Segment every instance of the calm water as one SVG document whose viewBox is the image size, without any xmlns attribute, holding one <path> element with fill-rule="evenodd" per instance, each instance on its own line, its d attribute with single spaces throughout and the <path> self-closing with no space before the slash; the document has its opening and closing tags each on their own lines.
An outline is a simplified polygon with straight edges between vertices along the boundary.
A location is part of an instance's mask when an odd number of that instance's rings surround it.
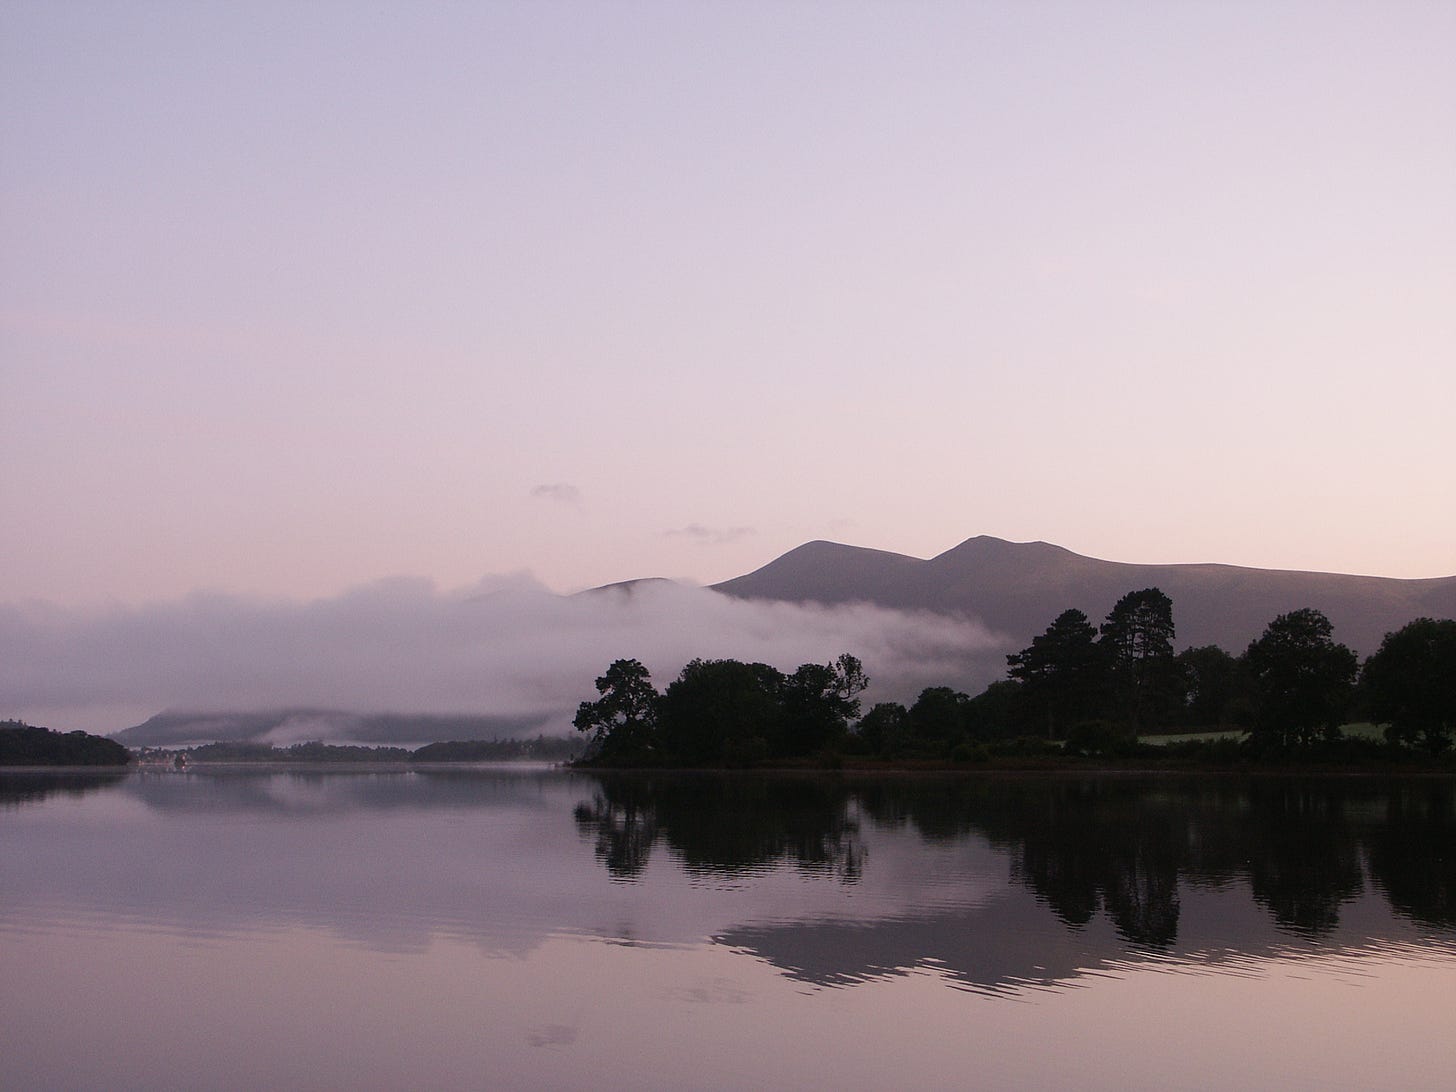
<svg viewBox="0 0 1456 1092">
<path fill-rule="evenodd" d="M 614 778 L 515 768 L 363 773 L 251 769 L 86 776 L 0 773 L 0 1087 L 21 1089 L 316 1088 L 1176 1087 L 1446 1088 L 1456 1081 L 1450 1014 L 1456 988 L 1456 794 L 1450 781 L 1015 778 L 836 780 L 759 776 Z"/>
</svg>

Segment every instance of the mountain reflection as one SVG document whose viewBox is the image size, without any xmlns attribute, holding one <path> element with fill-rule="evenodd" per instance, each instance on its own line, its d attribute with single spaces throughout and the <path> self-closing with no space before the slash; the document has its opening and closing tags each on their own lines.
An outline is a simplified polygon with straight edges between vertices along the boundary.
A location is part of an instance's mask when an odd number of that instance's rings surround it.
<svg viewBox="0 0 1456 1092">
<path fill-rule="evenodd" d="M 859 882 L 875 864 L 867 859 L 865 834 L 902 832 L 928 849 L 980 842 L 1005 856 L 1010 886 L 973 906 L 926 911 L 911 904 L 878 919 L 751 923 L 722 931 L 715 940 L 757 954 L 809 982 L 837 984 L 933 965 L 980 988 L 1057 981 L 1118 960 L 1171 958 L 1202 965 L 1262 955 L 1294 945 L 1357 950 L 1403 942 L 1414 926 L 1456 926 L 1456 794 L 1445 781 L 1385 783 L 1362 779 L 1067 777 L 904 778 L 859 782 L 806 778 L 627 776 L 601 777 L 596 793 L 576 807 L 576 823 L 614 879 L 635 881 L 661 846 L 689 873 L 730 875 L 780 866 L 831 873 L 842 882 Z M 1184 929 L 1186 907 L 1197 908 L 1195 927 Z"/>
</svg>

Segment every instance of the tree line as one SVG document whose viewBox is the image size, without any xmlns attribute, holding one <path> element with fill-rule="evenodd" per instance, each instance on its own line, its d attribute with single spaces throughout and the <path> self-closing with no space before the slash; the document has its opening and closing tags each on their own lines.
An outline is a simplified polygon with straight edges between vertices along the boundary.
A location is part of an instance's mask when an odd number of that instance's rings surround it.
<svg viewBox="0 0 1456 1092">
<path fill-rule="evenodd" d="M 1278 615 L 1239 656 L 1211 644 L 1174 653 L 1173 602 L 1157 587 L 1128 592 L 1096 626 L 1079 609 L 1064 610 L 1028 647 L 1007 656 L 1007 675 L 974 697 L 945 685 L 927 687 L 912 704 L 880 702 L 861 716 L 859 695 L 868 684 L 860 660 L 846 653 L 829 665 L 805 664 L 789 675 L 763 663 L 694 659 L 661 695 L 638 660 L 616 660 L 596 682 L 597 700 L 581 702 L 573 724 L 591 737 L 588 761 L 604 765 L 751 765 L 768 760 L 856 754 L 888 759 L 973 759 L 992 752 L 1051 750 L 1106 754 L 1136 750 L 1138 736 L 1173 729 L 1241 729 L 1248 752 L 1304 752 L 1339 737 L 1339 727 L 1354 712 L 1385 726 L 1388 742 L 1437 754 L 1449 748 L 1456 730 L 1456 620 L 1420 618 L 1389 634 L 1362 666 L 1354 651 L 1335 640 L 1331 623 L 1321 611 L 1309 607 Z"/>
<path fill-rule="evenodd" d="M 33 726 L 17 720 L 0 721 L 0 766 L 106 766 L 125 765 L 130 759 L 130 754 L 124 746 L 112 740 L 77 730 L 65 733 L 43 727 Z"/>
<path fill-rule="evenodd" d="M 579 705 L 573 724 L 591 737 L 588 759 L 602 764 L 751 765 L 767 760 L 804 757 L 839 750 L 860 712 L 860 694 L 869 683 L 859 660 L 846 652 L 830 664 L 803 664 L 789 675 L 765 663 L 744 663 L 731 659 L 690 661 L 661 695 L 657 691 L 645 666 L 636 660 L 616 660 L 595 683 L 599 698 Z"/>
</svg>

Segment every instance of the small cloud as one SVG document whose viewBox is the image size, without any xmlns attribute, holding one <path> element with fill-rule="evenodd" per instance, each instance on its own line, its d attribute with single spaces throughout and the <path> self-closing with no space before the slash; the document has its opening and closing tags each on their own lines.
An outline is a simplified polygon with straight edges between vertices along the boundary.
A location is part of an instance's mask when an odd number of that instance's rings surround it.
<svg viewBox="0 0 1456 1092">
<path fill-rule="evenodd" d="M 692 539 L 704 544 L 725 544 L 740 540 L 756 533 L 754 528 L 745 526 L 714 528 L 695 523 L 681 528 L 662 532 L 666 537 L 683 537 Z"/>
<path fill-rule="evenodd" d="M 527 1032 L 527 1042 L 533 1047 L 543 1047 L 552 1048 L 572 1045 L 576 1041 L 578 1033 L 577 1028 L 566 1025 L 553 1025 L 540 1026 Z"/>
<path fill-rule="evenodd" d="M 568 483 L 549 483 L 535 486 L 530 493 L 531 497 L 568 504 L 575 504 L 579 502 L 581 494 L 578 488 Z"/>
</svg>

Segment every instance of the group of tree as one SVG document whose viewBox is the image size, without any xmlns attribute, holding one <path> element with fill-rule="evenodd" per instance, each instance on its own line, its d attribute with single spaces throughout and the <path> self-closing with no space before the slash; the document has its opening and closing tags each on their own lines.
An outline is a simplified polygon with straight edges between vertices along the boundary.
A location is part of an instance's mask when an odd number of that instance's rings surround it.
<svg viewBox="0 0 1456 1092">
<path fill-rule="evenodd" d="M 1371 718 L 1387 726 L 1387 736 L 1394 742 L 1420 746 L 1434 753 L 1447 749 L 1456 735 L 1456 620 L 1419 618 L 1394 633 L 1387 634 L 1378 651 L 1365 663 L 1360 680 Z"/>
<path fill-rule="evenodd" d="M 1456 736 L 1456 621 L 1420 618 L 1388 636 L 1363 667 L 1354 651 L 1336 641 L 1329 618 L 1312 607 L 1281 614 L 1237 657 L 1213 644 L 1174 652 L 1173 602 L 1159 588 L 1148 588 L 1123 595 L 1098 627 L 1076 608 L 1064 611 L 1026 648 L 1008 656 L 1008 675 L 974 697 L 947 686 L 928 687 L 910 704 L 879 702 L 854 724 L 866 682 L 859 660 L 846 654 L 830 665 L 804 664 L 789 676 L 766 664 L 694 659 L 661 695 L 654 689 L 646 668 L 636 660 L 617 660 L 596 683 L 599 700 L 581 703 L 574 724 L 593 738 L 590 759 L 604 764 L 741 765 L 834 752 L 901 760 L 971 759 L 983 752 L 1034 748 L 1037 739 L 1084 754 L 1135 750 L 1139 736 L 1160 731 L 1236 728 L 1248 733 L 1246 752 L 1295 753 L 1337 738 L 1340 725 L 1355 714 L 1385 726 L 1391 744 L 1442 752 Z"/>
<path fill-rule="evenodd" d="M 1064 735 L 1072 725 L 1095 719 L 1110 719 L 1134 734 L 1165 725 L 1173 718 L 1183 696 L 1180 691 L 1181 672 L 1173 650 L 1174 628 L 1171 599 L 1155 587 L 1123 595 L 1098 629 L 1078 609 L 1065 610 L 1029 647 L 1008 657 L 1009 676 L 1020 683 L 1019 700 L 1024 718 L 1044 728 L 1049 737 Z"/>
<path fill-rule="evenodd" d="M 125 766 L 131 759 L 130 752 L 122 745 L 112 740 L 81 731 L 61 732 L 42 727 L 32 726 L 20 721 L 0 721 L 0 766 Z"/>
<path fill-rule="evenodd" d="M 909 709 L 897 703 L 878 703 L 863 719 L 858 732 L 868 752 L 887 758 L 946 757 L 978 747 L 1026 737 L 1094 744 L 1102 749 L 1112 739 L 1130 739 L 1183 719 L 1189 703 L 1191 665 L 1172 650 L 1175 633 L 1171 600 L 1155 587 L 1122 596 L 1099 628 L 1079 609 L 1064 610 L 1027 648 L 1008 656 L 1008 677 L 974 697 L 943 686 L 925 689 Z"/>
<path fill-rule="evenodd" d="M 644 664 L 634 659 L 614 661 L 595 683 L 599 698 L 580 703 L 573 724 L 591 737 L 589 760 L 601 764 L 728 765 L 745 766 L 768 760 L 801 758 L 840 749 L 860 711 L 859 696 L 868 683 L 859 659 L 846 653 L 829 664 L 804 663 L 789 675 L 765 663 L 745 663 L 734 659 L 691 660 L 661 694 L 657 691 Z"/>
<path fill-rule="evenodd" d="M 1248 732 L 1251 750 L 1294 752 L 1337 737 L 1339 726 L 1354 713 L 1386 726 L 1389 741 L 1439 752 L 1449 747 L 1456 732 L 1456 621 L 1421 618 L 1390 634 L 1362 667 L 1354 651 L 1335 641 L 1330 620 L 1315 608 L 1302 608 L 1276 617 L 1239 657 L 1211 644 L 1174 653 L 1172 601 L 1156 587 L 1125 594 L 1098 628 L 1079 610 L 1065 610 L 1027 648 L 1008 656 L 1008 681 L 994 683 L 975 699 L 940 686 L 925 690 L 910 709 L 891 704 L 876 705 L 861 724 L 861 734 L 873 752 L 887 756 L 945 754 L 945 749 L 1032 734 L 1091 750 L 1130 748 L 1139 735 L 1172 729 L 1237 728 Z"/>
</svg>

